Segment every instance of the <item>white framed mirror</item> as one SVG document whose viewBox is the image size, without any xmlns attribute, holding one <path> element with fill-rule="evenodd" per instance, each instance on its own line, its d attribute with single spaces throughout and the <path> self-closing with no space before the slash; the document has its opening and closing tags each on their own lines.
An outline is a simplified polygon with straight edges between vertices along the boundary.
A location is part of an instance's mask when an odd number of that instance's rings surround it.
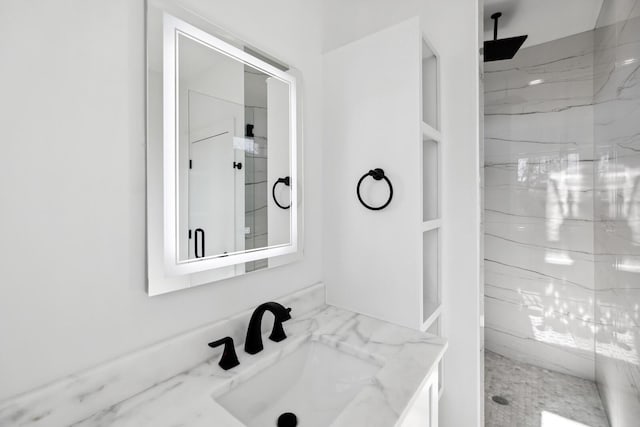
<svg viewBox="0 0 640 427">
<path fill-rule="evenodd" d="M 148 294 L 155 295 L 225 279 L 276 266 L 298 259 L 302 231 L 301 220 L 299 109 L 298 76 L 290 67 L 245 44 L 191 12 L 184 11 L 171 1 L 154 0 L 148 3 L 147 16 L 147 213 Z"/>
</svg>

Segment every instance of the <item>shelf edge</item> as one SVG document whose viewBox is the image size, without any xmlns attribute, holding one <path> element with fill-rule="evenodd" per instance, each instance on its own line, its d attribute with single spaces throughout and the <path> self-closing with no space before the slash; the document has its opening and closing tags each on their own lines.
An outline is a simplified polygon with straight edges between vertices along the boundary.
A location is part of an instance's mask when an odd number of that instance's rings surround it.
<svg viewBox="0 0 640 427">
<path fill-rule="evenodd" d="M 424 122 L 422 122 L 422 127 L 421 125 L 422 131 L 423 139 L 427 139 L 436 141 L 437 142 L 441 142 L 442 136 L 440 132 L 431 126 Z"/>
<path fill-rule="evenodd" d="M 432 220 L 426 221 L 422 223 L 422 232 L 425 232 L 440 228 L 441 226 L 441 220 L 440 218 Z"/>
<path fill-rule="evenodd" d="M 438 303 L 438 304 L 434 311 L 433 311 L 422 325 L 420 329 L 424 332 L 425 331 L 438 319 L 441 314 L 442 310 L 442 303 Z M 424 311 L 424 306 L 423 309 Z"/>
</svg>

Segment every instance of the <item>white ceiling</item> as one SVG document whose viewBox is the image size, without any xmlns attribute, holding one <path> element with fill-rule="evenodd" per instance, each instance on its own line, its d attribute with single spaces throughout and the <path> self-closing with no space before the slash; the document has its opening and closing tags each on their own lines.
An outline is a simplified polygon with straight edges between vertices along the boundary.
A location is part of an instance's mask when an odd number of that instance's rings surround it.
<svg viewBox="0 0 640 427">
<path fill-rule="evenodd" d="M 503 12 L 498 25 L 498 38 L 510 37 L 528 34 L 524 47 L 535 45 L 594 29 L 603 0 L 485 0 L 484 22 L 485 40 L 493 39 L 493 22 L 489 16 L 495 12 Z"/>
</svg>

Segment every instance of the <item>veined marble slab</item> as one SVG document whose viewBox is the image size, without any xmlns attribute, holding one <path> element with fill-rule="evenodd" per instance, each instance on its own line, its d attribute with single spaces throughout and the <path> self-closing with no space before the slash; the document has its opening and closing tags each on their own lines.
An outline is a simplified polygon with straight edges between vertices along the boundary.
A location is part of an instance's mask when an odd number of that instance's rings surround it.
<svg viewBox="0 0 640 427">
<path fill-rule="evenodd" d="M 165 426 L 241 426 L 238 421 L 215 401 L 215 397 L 220 395 L 245 381 L 258 372 L 290 354 L 309 340 L 320 340 L 343 351 L 373 359 L 383 367 L 376 375 L 372 384 L 367 384 L 331 425 L 349 427 L 392 426 L 399 420 L 424 379 L 434 371 L 446 348 L 446 341 L 438 337 L 401 327 L 334 307 L 327 306 L 315 313 L 293 319 L 285 323 L 288 339 L 280 343 L 273 343 L 265 339 L 265 351 L 252 356 L 244 354 L 242 347 L 236 348 L 242 364 L 228 371 L 223 371 L 216 364 L 218 360 L 211 360 L 171 379 L 122 403 L 106 409 L 75 425 L 79 427 L 90 426 L 138 426 L 142 425 Z"/>
<path fill-rule="evenodd" d="M 282 302 L 292 307 L 292 319 L 284 324 L 288 339 L 276 344 L 263 337 L 265 350 L 255 355 L 247 355 L 239 344 L 236 351 L 242 364 L 226 372 L 218 366 L 219 353 L 196 366 L 146 387 L 142 386 L 131 390 L 131 397 L 102 407 L 87 415 L 82 383 L 73 383 L 63 399 L 50 392 L 43 395 L 37 400 L 24 398 L 0 408 L 0 425 L 41 426 L 51 427 L 72 425 L 77 427 L 114 426 L 137 427 L 147 425 L 156 427 L 171 426 L 206 426 L 235 427 L 243 425 L 215 401 L 215 397 L 223 393 L 291 353 L 310 340 L 318 340 L 352 354 L 374 360 L 381 368 L 372 383 L 365 386 L 338 416 L 332 425 L 336 427 L 379 426 L 390 426 L 399 421 L 426 377 L 435 371 L 447 347 L 446 339 L 402 327 L 334 307 L 323 305 L 305 314 L 297 314 L 295 298 L 290 299 L 282 298 Z M 110 382 L 132 373 L 126 370 L 113 377 L 93 373 L 101 378 L 103 386 L 94 392 L 96 397 L 110 387 Z M 320 286 L 311 289 L 311 295 L 296 295 L 299 302 L 315 301 L 324 288 Z M 190 345 L 206 346 L 207 340 L 224 336 L 224 332 L 213 337 L 207 336 Z"/>
<path fill-rule="evenodd" d="M 223 348 L 211 349 L 206 343 L 230 335 L 238 345 L 244 342 L 250 316 L 253 310 L 248 310 L 239 314 L 171 338 L 152 346 L 122 357 L 93 369 L 73 375 L 34 391 L 0 403 L 0 427 L 35 426 L 49 427 L 58 426 L 68 426 L 88 417 L 103 409 L 129 398 L 143 390 L 151 388 L 165 380 L 188 370 L 206 361 L 219 359 Z M 325 292 L 323 284 L 317 284 L 276 300 L 292 308 L 292 315 L 297 316 L 316 310 L 325 304 Z M 269 326 L 267 321 L 263 323 L 263 332 L 267 332 Z"/>
<path fill-rule="evenodd" d="M 596 336 L 596 378 L 603 402 L 612 426 L 629 427 L 637 425 L 640 418 L 640 0 L 609 0 L 604 3 L 595 33 L 595 78 L 594 82 L 595 102 L 595 217 L 597 221 L 595 225 Z"/>
<path fill-rule="evenodd" d="M 487 64 L 485 70 L 485 164 L 484 168 L 485 208 L 484 238 L 485 248 L 485 344 L 487 349 L 514 359 L 588 379 L 594 379 L 594 234 L 593 71 L 593 33 L 584 33 L 521 50 L 513 60 Z"/>
</svg>

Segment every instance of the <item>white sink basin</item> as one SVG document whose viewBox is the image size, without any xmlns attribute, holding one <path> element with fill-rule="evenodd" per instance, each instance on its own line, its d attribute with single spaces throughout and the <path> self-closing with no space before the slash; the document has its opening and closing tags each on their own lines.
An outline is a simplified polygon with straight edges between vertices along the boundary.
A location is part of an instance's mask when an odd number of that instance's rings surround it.
<svg viewBox="0 0 640 427">
<path fill-rule="evenodd" d="M 243 382 L 228 392 L 214 399 L 239 420 L 249 427 L 265 427 L 276 426 L 278 417 L 286 411 L 296 414 L 299 427 L 327 427 L 365 385 L 370 384 L 381 367 L 375 363 L 358 358 L 321 342 L 313 341 L 303 344 L 293 352 Z"/>
</svg>

